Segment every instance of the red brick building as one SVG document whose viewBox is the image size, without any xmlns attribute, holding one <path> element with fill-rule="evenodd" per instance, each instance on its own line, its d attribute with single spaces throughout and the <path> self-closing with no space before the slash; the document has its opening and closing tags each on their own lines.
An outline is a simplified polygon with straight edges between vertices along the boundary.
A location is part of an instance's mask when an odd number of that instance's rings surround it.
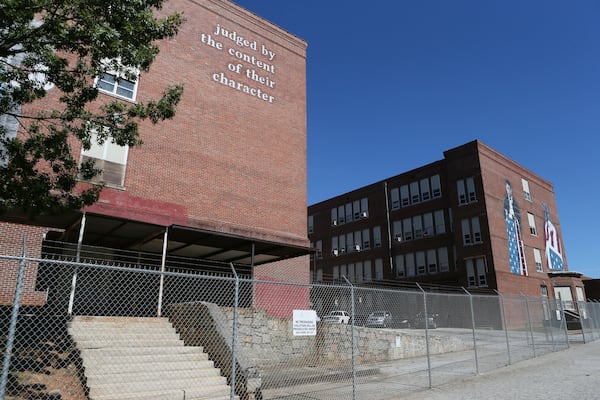
<svg viewBox="0 0 600 400">
<path fill-rule="evenodd" d="M 309 235 L 312 245 L 319 250 L 311 264 L 314 281 L 339 281 L 344 276 L 357 283 L 386 284 L 406 281 L 477 289 L 494 290 L 503 295 L 513 295 L 561 297 L 565 301 L 585 299 L 580 274 L 569 272 L 552 184 L 479 141 L 474 141 L 444 152 L 444 159 L 310 206 L 308 218 Z"/>
<path fill-rule="evenodd" d="M 184 85 L 184 93 L 174 119 L 157 125 L 143 124 L 140 129 L 143 146 L 129 149 L 108 143 L 77 154 L 81 159 L 94 158 L 104 171 L 102 177 L 106 184 L 98 202 L 80 212 L 40 222 L 52 229 L 46 239 L 75 244 L 82 232 L 83 244 L 161 254 L 165 239 L 167 260 L 171 256 L 235 263 L 245 267 L 257 277 L 272 279 L 286 277 L 295 281 L 308 282 L 308 242 L 306 230 L 306 42 L 229 1 L 223 0 L 169 0 L 161 13 L 183 12 L 186 20 L 177 36 L 160 43 L 160 52 L 148 73 L 142 73 L 135 82 L 117 81 L 109 74 L 100 77 L 97 84 L 104 96 L 118 97 L 126 101 L 143 101 L 159 97 L 167 86 L 177 84 Z M 2 224 L 2 246 L 21 242 L 24 228 L 14 225 Z M 41 249 L 41 228 L 36 228 L 36 244 L 29 247 L 31 256 L 39 256 Z M 1 299 L 4 304 L 13 294 L 2 293 Z M 57 94 L 49 93 L 48 102 Z M 39 304 L 37 296 L 30 304 Z"/>
</svg>

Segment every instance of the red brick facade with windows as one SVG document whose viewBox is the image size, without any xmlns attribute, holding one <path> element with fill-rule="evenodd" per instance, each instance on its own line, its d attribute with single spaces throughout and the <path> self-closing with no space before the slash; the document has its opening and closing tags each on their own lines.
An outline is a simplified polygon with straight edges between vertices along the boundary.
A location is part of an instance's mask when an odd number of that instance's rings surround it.
<svg viewBox="0 0 600 400">
<path fill-rule="evenodd" d="M 227 0 L 169 0 L 160 13 L 182 12 L 186 20 L 176 37 L 159 43 L 160 52 L 150 70 L 139 77 L 136 100 L 142 102 L 160 97 L 166 87 L 176 84 L 184 85 L 184 93 L 174 119 L 154 125 L 144 122 L 139 128 L 143 146 L 128 150 L 123 187 L 106 186 L 96 204 L 86 208 L 85 213 L 166 227 L 175 225 L 218 235 L 308 249 L 309 243 L 306 232 L 306 42 L 265 20 Z M 308 282 L 308 261 L 305 256 L 283 261 L 270 275 L 283 279 L 292 271 L 303 271 L 304 282 Z M 21 239 L 23 229 L 36 230 L 39 242 L 32 246 L 39 255 L 42 228 L 25 228 L 15 225 L 0 225 L 3 232 L 1 245 L 5 249 Z M 45 102 L 54 102 L 58 94 L 51 92 Z M 39 102 L 32 108 L 48 108 L 48 103 Z M 74 149 L 79 157 L 80 145 L 75 143 Z M 99 102 L 111 95 L 101 93 Z M 1 299 L 9 298 L 2 292 Z"/>
<path fill-rule="evenodd" d="M 546 288 L 549 296 L 554 297 L 553 287 L 569 285 L 575 299 L 577 288 L 584 287 L 576 273 L 570 273 L 568 282 L 561 278 L 568 270 L 553 187 L 551 183 L 479 141 L 474 141 L 444 152 L 443 159 L 410 171 L 309 206 L 309 235 L 312 244 L 321 251 L 311 261 L 312 278 L 317 281 L 339 281 L 343 275 L 358 283 L 381 284 L 406 281 L 463 287 L 473 290 L 494 290 L 503 295 L 539 297 Z M 507 180 L 512 188 L 513 198 L 520 211 L 523 258 L 527 267 L 521 274 L 512 270 L 505 207 L 507 195 Z M 562 256 L 563 268 L 560 272 L 550 268 L 546 255 L 545 214 L 543 203 L 547 206 L 549 217 L 554 226 Z M 535 223 L 535 227 L 530 226 L 530 217 Z M 526 195 L 524 186 L 530 190 Z"/>
</svg>

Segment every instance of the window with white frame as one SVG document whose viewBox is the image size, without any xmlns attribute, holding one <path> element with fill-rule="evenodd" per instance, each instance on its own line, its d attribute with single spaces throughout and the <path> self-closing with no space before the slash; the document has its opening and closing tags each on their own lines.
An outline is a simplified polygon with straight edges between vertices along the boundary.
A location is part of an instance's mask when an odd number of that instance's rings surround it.
<svg viewBox="0 0 600 400">
<path fill-rule="evenodd" d="M 362 234 L 362 241 L 363 249 L 366 250 L 371 248 L 370 237 L 370 232 L 368 228 L 367 229 L 363 229 Z"/>
<path fill-rule="evenodd" d="M 463 205 L 468 203 L 466 192 L 465 183 L 463 179 L 460 179 L 456 181 L 457 186 L 458 205 Z"/>
<path fill-rule="evenodd" d="M 400 195 L 401 205 L 402 207 L 406 207 L 410 205 L 409 189 L 408 185 L 402 185 L 400 188 Z"/>
<path fill-rule="evenodd" d="M 406 276 L 411 277 L 411 276 L 415 276 L 415 266 L 414 253 L 407 253 L 406 255 L 405 253 L 405 258 Z"/>
<path fill-rule="evenodd" d="M 391 208 L 392 210 L 396 210 L 400 209 L 400 198 L 399 189 L 397 188 L 392 188 L 390 192 L 391 202 Z"/>
<path fill-rule="evenodd" d="M 466 185 L 468 197 L 468 203 L 472 203 L 477 201 L 477 198 L 475 189 L 474 178 L 469 176 L 466 180 Z"/>
<path fill-rule="evenodd" d="M 529 185 L 528 181 L 525 179 L 521 179 L 522 183 L 523 192 L 524 194 L 524 198 L 528 201 L 532 201 L 530 192 Z"/>
<path fill-rule="evenodd" d="M 335 257 L 339 255 L 340 255 L 340 253 L 338 243 L 338 238 L 337 236 L 333 236 L 331 239 L 331 241 L 332 255 Z"/>
<path fill-rule="evenodd" d="M 412 235 L 412 219 L 410 218 L 405 218 L 402 225 L 403 227 L 403 240 L 405 241 L 412 240 L 413 236 Z"/>
<path fill-rule="evenodd" d="M 373 233 L 374 247 L 377 248 L 381 247 L 382 244 L 381 239 L 381 227 L 379 226 L 377 226 L 373 228 Z"/>
<path fill-rule="evenodd" d="M 431 249 L 427 250 L 427 264 L 428 274 L 433 274 L 437 273 L 437 264 L 436 249 Z"/>
<path fill-rule="evenodd" d="M 481 257 L 479 258 L 469 259 L 465 260 L 466 269 L 467 273 L 467 283 L 469 287 L 482 287 L 487 286 L 487 282 L 485 262 L 485 258 Z"/>
<path fill-rule="evenodd" d="M 440 272 L 445 272 L 449 271 L 448 251 L 446 247 L 442 247 L 437 249 L 438 263 Z"/>
<path fill-rule="evenodd" d="M 330 222 L 332 226 L 337 226 L 338 224 L 338 211 L 337 207 L 335 207 L 331 209 L 331 215 Z"/>
<path fill-rule="evenodd" d="M 425 213 L 423 216 L 423 235 L 424 237 L 433 236 L 434 232 L 434 230 L 433 213 Z"/>
<path fill-rule="evenodd" d="M 423 251 L 417 251 L 415 255 L 416 261 L 417 275 L 425 275 L 426 273 L 426 269 L 425 252 Z"/>
<path fill-rule="evenodd" d="M 103 171 L 89 181 L 96 183 L 102 182 L 109 186 L 123 187 L 128 154 L 128 146 L 120 146 L 113 142 L 111 137 L 106 138 L 102 143 L 98 143 L 98 136 L 96 132 L 91 132 L 91 145 L 88 150 L 82 149 L 81 154 L 81 163 L 93 161 L 96 168 Z"/>
<path fill-rule="evenodd" d="M 402 255 L 398 255 L 395 257 L 396 271 L 396 276 L 399 277 L 404 277 L 405 275 L 404 256 Z"/>
<path fill-rule="evenodd" d="M 119 65 L 119 60 L 104 60 L 106 71 L 96 78 L 95 86 L 102 92 L 130 100 L 135 101 L 137 93 L 139 74 L 139 70 L 136 68 L 126 67 Z"/>
<path fill-rule="evenodd" d="M 471 225 L 473 238 L 473 242 L 476 243 L 480 243 L 482 242 L 482 238 L 479 217 L 475 217 L 471 218 Z"/>
<path fill-rule="evenodd" d="M 535 222 L 535 218 L 533 214 L 529 213 L 527 213 L 528 215 L 528 219 L 530 230 L 531 235 L 536 236 L 537 236 L 537 230 Z"/>
<path fill-rule="evenodd" d="M 383 273 L 383 260 L 380 258 L 379 258 L 375 260 L 375 270 L 376 274 L 375 279 L 378 280 L 383 280 L 384 276 Z"/>
<path fill-rule="evenodd" d="M 372 281 L 372 267 L 371 262 L 370 260 L 366 260 L 365 262 L 364 260 L 364 278 L 365 282 L 369 282 Z"/>
<path fill-rule="evenodd" d="M 463 237 L 463 244 L 465 245 L 469 245 L 473 244 L 473 239 L 472 237 L 470 223 L 468 218 L 465 218 L 461 220 L 462 233 Z"/>
<path fill-rule="evenodd" d="M 440 198 L 441 196 L 441 188 L 440 179 L 439 175 L 435 175 L 431 177 L 431 183 L 432 197 L 435 198 Z"/>
<path fill-rule="evenodd" d="M 393 222 L 393 231 L 394 241 L 397 242 L 401 242 L 402 240 L 402 224 L 400 220 Z"/>
<path fill-rule="evenodd" d="M 447 233 L 446 232 L 445 227 L 445 223 L 444 214 L 443 210 L 437 210 L 434 212 L 435 228 L 435 233 L 438 235 Z"/>
<path fill-rule="evenodd" d="M 417 180 L 416 182 L 412 182 L 411 181 L 410 186 L 411 204 L 416 204 L 420 203 L 420 198 L 419 183 Z"/>
<path fill-rule="evenodd" d="M 417 215 L 412 218 L 414 237 L 416 239 L 421 239 L 423 236 L 422 218 L 421 215 Z"/>
<path fill-rule="evenodd" d="M 534 254 L 534 258 L 537 272 L 543 272 L 543 268 L 541 251 L 539 249 L 535 248 L 533 250 Z"/>
<path fill-rule="evenodd" d="M 420 186 L 421 200 L 423 201 L 427 201 L 431 199 L 431 195 L 429 182 L 429 178 L 425 178 L 420 180 Z"/>
</svg>

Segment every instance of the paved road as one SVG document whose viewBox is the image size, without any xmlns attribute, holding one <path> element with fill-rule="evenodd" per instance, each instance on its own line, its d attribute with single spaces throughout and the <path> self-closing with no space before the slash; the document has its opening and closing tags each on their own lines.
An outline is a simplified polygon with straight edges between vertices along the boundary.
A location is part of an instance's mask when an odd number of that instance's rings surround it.
<svg viewBox="0 0 600 400">
<path fill-rule="evenodd" d="M 513 364 L 513 365 L 439 386 L 433 389 L 405 394 L 398 398 L 404 400 L 478 400 L 482 399 L 505 400 L 523 399 L 532 400 L 560 400 L 564 399 L 593 400 L 600 400 L 600 340 L 585 344 L 573 344 L 569 349 Z"/>
</svg>

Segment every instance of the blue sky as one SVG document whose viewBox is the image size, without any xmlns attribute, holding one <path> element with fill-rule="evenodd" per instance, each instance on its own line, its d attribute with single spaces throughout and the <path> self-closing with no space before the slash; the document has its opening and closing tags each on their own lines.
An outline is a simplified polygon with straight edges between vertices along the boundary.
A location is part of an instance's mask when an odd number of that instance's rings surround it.
<svg viewBox="0 0 600 400">
<path fill-rule="evenodd" d="M 238 4 L 307 41 L 308 185 L 308 203 L 314 203 L 443 158 L 443 151 L 473 140 L 478 139 L 554 184 L 560 222 L 569 268 L 599 279 L 600 209 L 600 2 L 596 0 L 519 0 L 414 0 L 410 1 L 304 0 L 236 0 Z"/>
</svg>

